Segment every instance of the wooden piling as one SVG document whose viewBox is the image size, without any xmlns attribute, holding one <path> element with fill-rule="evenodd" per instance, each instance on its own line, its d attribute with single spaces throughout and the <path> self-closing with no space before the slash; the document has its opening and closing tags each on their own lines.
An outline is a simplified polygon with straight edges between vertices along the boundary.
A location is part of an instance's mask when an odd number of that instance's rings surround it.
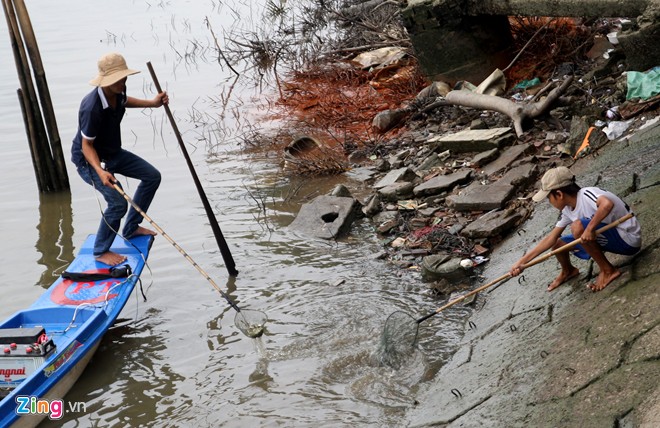
<svg viewBox="0 0 660 428">
<path fill-rule="evenodd" d="M 22 89 L 19 93 L 19 101 L 23 115 L 39 189 L 40 193 L 64 190 L 69 189 L 69 183 L 54 115 L 43 68 L 27 11 L 22 0 L 18 0 L 22 6 L 21 28 L 17 19 L 15 7 L 11 0 L 0 0 L 6 19 L 16 67 L 20 85 Z M 35 75 L 43 108 L 46 113 L 49 130 L 47 133 L 34 84 L 21 31 L 28 36 L 26 41 L 32 62 L 35 67 Z M 55 143 L 53 148 L 49 142 L 49 134 Z"/>
<path fill-rule="evenodd" d="M 45 121 L 49 137 L 50 147 L 56 172 L 56 181 L 55 185 L 58 190 L 69 189 L 69 183 L 59 133 L 44 69 L 35 35 L 24 0 L 13 0 L 15 9 L 19 20 L 23 36 L 35 77 Z"/>
<path fill-rule="evenodd" d="M 49 178 L 42 173 L 42 163 L 41 158 L 42 148 L 40 143 L 45 137 L 45 131 L 40 135 L 33 106 L 33 98 L 36 103 L 36 99 L 29 73 L 26 74 L 27 65 L 19 31 L 11 0 L 1 0 L 6 19 L 16 67 L 20 85 L 22 89 L 19 102 L 22 102 L 21 108 L 25 111 L 24 119 L 33 161 L 36 166 L 35 170 L 39 189 L 42 192 L 49 190 Z"/>
<path fill-rule="evenodd" d="M 32 161 L 33 166 L 37 180 L 38 189 L 42 194 L 45 190 L 45 182 L 48 180 L 43 175 L 43 171 L 39 166 L 39 152 L 34 143 L 34 130 L 32 118 L 26 107 L 25 96 L 20 87 L 17 91 L 18 99 L 22 114 L 26 132 L 28 138 Z"/>
</svg>

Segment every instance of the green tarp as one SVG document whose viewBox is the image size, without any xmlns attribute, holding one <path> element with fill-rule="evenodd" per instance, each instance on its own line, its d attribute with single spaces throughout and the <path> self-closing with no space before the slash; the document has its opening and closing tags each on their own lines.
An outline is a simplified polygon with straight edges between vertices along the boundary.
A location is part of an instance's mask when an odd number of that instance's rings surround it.
<svg viewBox="0 0 660 428">
<path fill-rule="evenodd" d="M 660 93 L 660 67 L 656 67 L 647 72 L 641 72 L 631 71 L 627 72 L 627 93 L 626 98 L 627 100 L 636 99 L 641 99 L 645 100 L 651 98 Z"/>
</svg>

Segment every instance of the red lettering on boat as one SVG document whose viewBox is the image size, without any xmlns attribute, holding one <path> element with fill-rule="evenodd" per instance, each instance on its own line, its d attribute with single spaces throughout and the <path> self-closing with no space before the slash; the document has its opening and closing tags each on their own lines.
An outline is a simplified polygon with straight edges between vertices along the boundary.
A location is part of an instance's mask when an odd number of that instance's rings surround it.
<svg viewBox="0 0 660 428">
<path fill-rule="evenodd" d="M 0 375 L 3 375 L 6 381 L 11 380 L 11 376 L 15 376 L 20 375 L 25 376 L 26 374 L 26 369 L 27 368 L 23 367 L 21 368 L 17 368 L 1 369 L 0 367 Z"/>
</svg>

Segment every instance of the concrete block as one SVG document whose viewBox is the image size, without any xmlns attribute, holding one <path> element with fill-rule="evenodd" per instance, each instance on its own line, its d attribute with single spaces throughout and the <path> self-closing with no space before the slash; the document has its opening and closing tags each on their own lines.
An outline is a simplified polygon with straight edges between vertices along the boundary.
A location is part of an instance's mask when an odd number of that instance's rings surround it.
<svg viewBox="0 0 660 428">
<path fill-rule="evenodd" d="M 500 148 L 513 143 L 516 137 L 511 128 L 506 127 L 504 128 L 482 129 L 469 129 L 452 134 L 431 138 L 428 142 L 434 151 L 443 151 L 448 150 L 454 153 L 477 152 L 482 152 L 490 150 L 494 148 Z"/>
<path fill-rule="evenodd" d="M 326 239 L 334 239 L 348 232 L 352 223 L 359 216 L 359 204 L 357 200 L 351 198 L 323 195 L 317 197 L 309 203 L 302 206 L 294 221 L 288 226 L 293 230 L 319 238 Z"/>
<path fill-rule="evenodd" d="M 491 184 L 487 185 L 480 185 L 472 186 L 460 194 L 446 197 L 446 205 L 458 211 L 486 211 L 501 208 L 511 197 L 515 192 L 515 187 L 508 184 Z"/>
<path fill-rule="evenodd" d="M 523 164 L 513 168 L 506 172 L 496 183 L 502 185 L 508 184 L 517 188 L 531 184 L 536 176 L 537 168 L 535 164 L 527 163 L 528 164 Z"/>
<path fill-rule="evenodd" d="M 496 160 L 490 163 L 483 168 L 483 173 L 487 175 L 492 175 L 508 167 L 517 159 L 531 150 L 532 146 L 529 144 L 520 144 L 506 148 Z"/>
<path fill-rule="evenodd" d="M 414 180 L 418 176 L 412 170 L 406 167 L 403 167 L 398 169 L 392 170 L 385 175 L 382 179 L 377 182 L 374 186 L 375 189 L 380 189 L 395 183 L 405 181 L 409 182 Z"/>
<path fill-rule="evenodd" d="M 474 239 L 481 238 L 486 238 L 503 234 L 514 227 L 517 221 L 521 219 L 522 215 L 520 213 L 513 211 L 499 211 L 485 214 L 485 215 L 474 221 L 461 231 L 461 235 Z"/>
<path fill-rule="evenodd" d="M 437 176 L 417 186 L 413 189 L 415 196 L 424 196 L 435 195 L 452 188 L 456 185 L 464 183 L 470 179 L 471 175 L 471 170 L 464 169 L 466 170 L 460 170 L 451 174 L 442 176 Z"/>
<path fill-rule="evenodd" d="M 407 199 L 413 195 L 413 184 L 409 182 L 396 182 L 378 190 L 378 192 L 381 196 L 383 200 L 391 202 L 397 201 L 401 199 Z"/>
</svg>

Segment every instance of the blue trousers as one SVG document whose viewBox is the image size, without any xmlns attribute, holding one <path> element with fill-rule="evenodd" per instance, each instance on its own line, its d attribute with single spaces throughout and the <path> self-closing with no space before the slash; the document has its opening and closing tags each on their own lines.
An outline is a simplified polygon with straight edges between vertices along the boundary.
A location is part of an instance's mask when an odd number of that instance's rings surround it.
<svg viewBox="0 0 660 428">
<path fill-rule="evenodd" d="M 121 220 L 127 211 L 128 203 L 116 189 L 104 185 L 96 172 L 88 163 L 77 168 L 78 173 L 85 182 L 91 185 L 102 194 L 107 204 L 97 232 L 93 255 L 97 256 L 101 255 L 109 250 L 119 229 Z M 137 155 L 123 149 L 109 160 L 104 160 L 108 172 L 140 180 L 133 199 L 140 208 L 146 212 L 150 205 L 161 180 L 161 174 L 157 169 Z M 130 237 L 136 230 L 143 218 L 135 209 L 131 207 L 125 222 L 122 233 L 123 237 Z"/>
<path fill-rule="evenodd" d="M 627 244 L 620 236 L 616 228 L 612 228 L 596 236 L 596 242 L 600 247 L 603 252 L 610 252 L 623 255 L 633 255 L 639 252 L 640 248 L 634 248 Z M 581 259 L 587 260 L 591 258 L 591 257 L 582 246 L 578 244 L 573 249 L 569 250 L 573 255 Z M 575 240 L 575 239 L 571 233 L 560 238 L 564 242 L 569 243 Z M 580 220 L 584 228 L 586 228 L 590 222 L 590 219 L 586 218 L 581 218 Z M 597 228 L 598 229 L 607 225 L 604 223 L 600 223 Z"/>
</svg>

